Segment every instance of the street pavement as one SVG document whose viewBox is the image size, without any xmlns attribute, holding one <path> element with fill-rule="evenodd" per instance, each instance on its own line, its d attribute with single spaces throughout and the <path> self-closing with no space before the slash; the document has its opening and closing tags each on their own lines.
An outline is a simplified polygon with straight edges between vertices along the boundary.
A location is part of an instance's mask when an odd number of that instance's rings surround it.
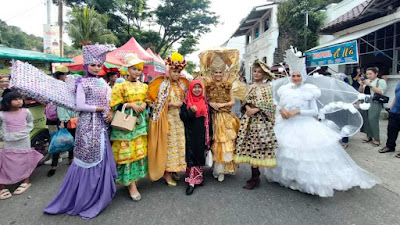
<svg viewBox="0 0 400 225">
<path fill-rule="evenodd" d="M 361 143 L 364 134 L 358 134 L 350 139 L 349 146 L 346 150 L 358 165 L 381 178 L 382 184 L 366 190 L 355 188 L 345 192 L 336 192 L 333 198 L 322 198 L 287 189 L 275 183 L 269 183 L 263 176 L 260 188 L 251 191 L 241 188 L 250 175 L 250 166 L 242 165 L 235 176 L 226 176 L 225 181 L 221 183 L 212 177 L 210 168 L 205 169 L 205 186 L 197 188 L 192 196 L 185 196 L 186 186 L 182 179 L 176 187 L 167 187 L 163 181 L 151 182 L 147 179 L 140 181 L 138 186 L 143 198 L 140 202 L 135 202 L 130 199 L 126 187 L 118 186 L 116 195 L 111 204 L 96 218 L 89 220 L 82 220 L 79 216 L 59 215 L 46 215 L 42 211 L 54 196 L 67 170 L 66 159 L 61 163 L 55 175 L 49 179 L 46 175 L 50 166 L 42 166 L 36 169 L 32 177 L 32 187 L 27 192 L 20 196 L 14 196 L 8 200 L 0 201 L 0 225 L 36 225 L 67 224 L 71 225 L 112 224 L 208 224 L 264 224 L 329 225 L 333 224 L 360 225 L 385 225 L 400 224 L 400 159 L 394 157 L 395 153 L 378 154 L 378 147 Z M 381 121 L 381 133 L 382 143 L 386 142 L 386 133 L 387 121 Z M 17 187 L 13 186 L 11 192 Z"/>
</svg>

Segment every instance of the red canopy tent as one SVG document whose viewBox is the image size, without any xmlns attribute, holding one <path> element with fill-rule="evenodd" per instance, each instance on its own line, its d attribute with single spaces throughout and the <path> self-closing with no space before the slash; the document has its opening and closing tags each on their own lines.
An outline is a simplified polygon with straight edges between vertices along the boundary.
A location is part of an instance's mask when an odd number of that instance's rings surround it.
<svg viewBox="0 0 400 225">
<path fill-rule="evenodd" d="M 108 54 L 109 55 L 113 57 L 118 58 L 121 60 L 123 60 L 126 54 L 130 53 L 134 53 L 138 55 L 139 58 L 147 62 L 148 60 L 149 62 L 153 61 L 153 57 L 146 52 L 135 39 L 133 36 L 131 39 L 122 46 L 113 51 Z"/>
<path fill-rule="evenodd" d="M 75 60 L 74 61 L 74 63 L 64 63 L 62 64 L 68 67 L 70 71 L 83 71 L 85 70 L 83 66 L 83 55 L 79 55 L 71 59 Z M 113 64 L 114 65 L 119 66 L 119 67 L 123 65 L 123 63 L 120 59 L 107 55 L 105 63 Z"/>
<path fill-rule="evenodd" d="M 61 64 L 64 65 L 68 67 L 70 71 L 84 71 L 85 69 L 83 67 L 83 55 L 79 55 L 77 56 L 72 58 L 74 61 L 74 63 L 65 63 Z"/>
<path fill-rule="evenodd" d="M 152 52 L 150 48 L 147 48 L 146 51 L 149 55 L 151 55 L 154 61 L 155 62 L 160 63 L 160 61 L 158 57 Z"/>
<path fill-rule="evenodd" d="M 154 61 L 153 66 L 151 67 L 149 67 L 149 76 L 150 74 L 153 78 L 163 74 L 165 73 L 165 65 L 164 61 L 159 59 L 151 50 L 149 47 L 146 51 L 150 55 L 153 57 Z"/>
<path fill-rule="evenodd" d="M 157 57 L 154 57 L 152 52 L 150 53 L 142 48 L 138 42 L 136 41 L 134 37 L 132 37 L 129 41 L 119 48 L 107 54 L 113 57 L 118 58 L 122 61 L 125 56 L 125 55 L 129 53 L 133 53 L 137 54 L 139 58 L 145 61 L 143 72 L 145 75 L 145 81 L 147 81 L 147 76 L 149 75 L 153 77 L 153 78 L 164 73 L 165 72 L 165 68 L 164 64 L 160 64 Z"/>
</svg>

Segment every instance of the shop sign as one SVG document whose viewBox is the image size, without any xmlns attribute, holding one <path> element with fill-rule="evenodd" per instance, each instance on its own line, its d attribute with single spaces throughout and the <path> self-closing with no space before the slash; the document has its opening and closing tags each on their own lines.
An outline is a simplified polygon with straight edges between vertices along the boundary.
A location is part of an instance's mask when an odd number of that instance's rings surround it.
<svg viewBox="0 0 400 225">
<path fill-rule="evenodd" d="M 60 56 L 60 52 L 59 35 L 59 26 L 55 26 L 46 24 L 44 24 L 43 29 L 44 29 L 43 42 L 44 53 L 51 54 L 55 55 Z"/>
<path fill-rule="evenodd" d="M 305 53 L 306 59 L 306 63 L 307 67 L 312 67 L 323 66 L 343 64 L 353 64 L 358 63 L 359 60 L 357 40 L 353 41 L 328 47 Z"/>
</svg>

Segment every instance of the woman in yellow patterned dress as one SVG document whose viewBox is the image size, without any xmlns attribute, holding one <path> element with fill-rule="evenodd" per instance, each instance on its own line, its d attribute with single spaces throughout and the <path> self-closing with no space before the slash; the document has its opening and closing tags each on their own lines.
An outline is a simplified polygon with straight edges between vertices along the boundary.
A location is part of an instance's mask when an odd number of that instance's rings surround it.
<svg viewBox="0 0 400 225">
<path fill-rule="evenodd" d="M 182 56 L 178 53 L 173 53 L 171 58 L 165 59 L 166 63 L 169 67 L 168 77 L 164 76 L 157 77 L 149 85 L 149 100 L 154 102 L 152 114 L 150 118 L 148 142 L 149 146 L 148 156 L 149 162 L 149 176 L 151 180 L 157 180 L 163 177 L 169 186 L 176 186 L 177 184 L 170 173 L 186 172 L 185 147 L 185 142 L 184 125 L 180 118 L 180 109 L 187 92 L 189 83 L 186 79 L 181 77 L 180 72 L 185 68 L 186 63 Z"/>
<path fill-rule="evenodd" d="M 240 121 L 231 111 L 232 107 L 235 103 L 235 99 L 233 95 L 232 84 L 224 79 L 224 72 L 226 68 L 225 62 L 218 56 L 215 56 L 210 66 L 212 75 L 212 81 L 205 84 L 206 88 L 206 96 L 212 109 L 213 143 L 211 148 L 214 158 L 214 163 L 213 174 L 221 183 L 224 179 L 224 174 L 232 174 L 236 171 L 233 159 L 233 155 L 235 148 L 235 141 L 238 132 Z"/>
<path fill-rule="evenodd" d="M 124 131 L 114 128 L 112 130 L 110 139 L 113 141 L 112 148 L 117 165 L 118 175 L 116 182 L 129 187 L 129 192 L 132 199 L 138 201 L 142 198 L 136 186 L 136 181 L 147 176 L 148 172 L 147 165 L 147 134 L 148 122 L 146 108 L 148 86 L 140 82 L 139 78 L 142 72 L 144 61 L 140 60 L 136 54 L 127 54 L 124 59 L 125 65 L 129 73 L 128 81 L 114 85 L 111 98 L 110 106 L 115 110 L 122 110 L 123 105 L 126 104 L 125 114 L 130 114 L 133 109 L 134 116 L 137 116 L 137 122 L 133 130 L 134 131 Z"/>
</svg>

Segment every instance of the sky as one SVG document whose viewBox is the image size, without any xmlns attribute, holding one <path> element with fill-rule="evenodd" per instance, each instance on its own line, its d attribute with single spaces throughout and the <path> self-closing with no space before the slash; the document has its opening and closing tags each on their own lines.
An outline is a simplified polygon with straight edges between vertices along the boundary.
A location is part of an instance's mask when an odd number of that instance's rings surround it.
<svg viewBox="0 0 400 225">
<path fill-rule="evenodd" d="M 202 51 L 211 48 L 220 46 L 228 40 L 239 25 L 241 20 L 246 17 L 253 7 L 264 4 L 268 1 L 265 0 L 211 0 L 212 4 L 210 9 L 220 16 L 220 23 L 216 26 L 211 28 L 211 32 L 204 35 L 200 38 L 199 43 L 197 47 L 199 50 L 187 56 L 186 58 L 191 61 L 198 62 L 198 54 Z M 0 0 L 3 1 L 7 1 L 7 3 L 0 7 L 0 19 L 4 21 L 9 25 L 20 27 L 26 33 L 42 37 L 43 35 L 43 24 L 47 24 L 47 15 L 46 0 Z M 52 23 L 56 23 L 58 16 L 57 6 L 52 5 Z M 233 48 L 240 48 L 242 39 L 233 39 L 229 45 Z M 159 0 L 148 0 L 150 6 L 154 6 L 158 5 Z M 65 33 L 64 39 L 68 44 L 72 43 Z M 67 10 L 64 11 L 65 15 Z"/>
</svg>

